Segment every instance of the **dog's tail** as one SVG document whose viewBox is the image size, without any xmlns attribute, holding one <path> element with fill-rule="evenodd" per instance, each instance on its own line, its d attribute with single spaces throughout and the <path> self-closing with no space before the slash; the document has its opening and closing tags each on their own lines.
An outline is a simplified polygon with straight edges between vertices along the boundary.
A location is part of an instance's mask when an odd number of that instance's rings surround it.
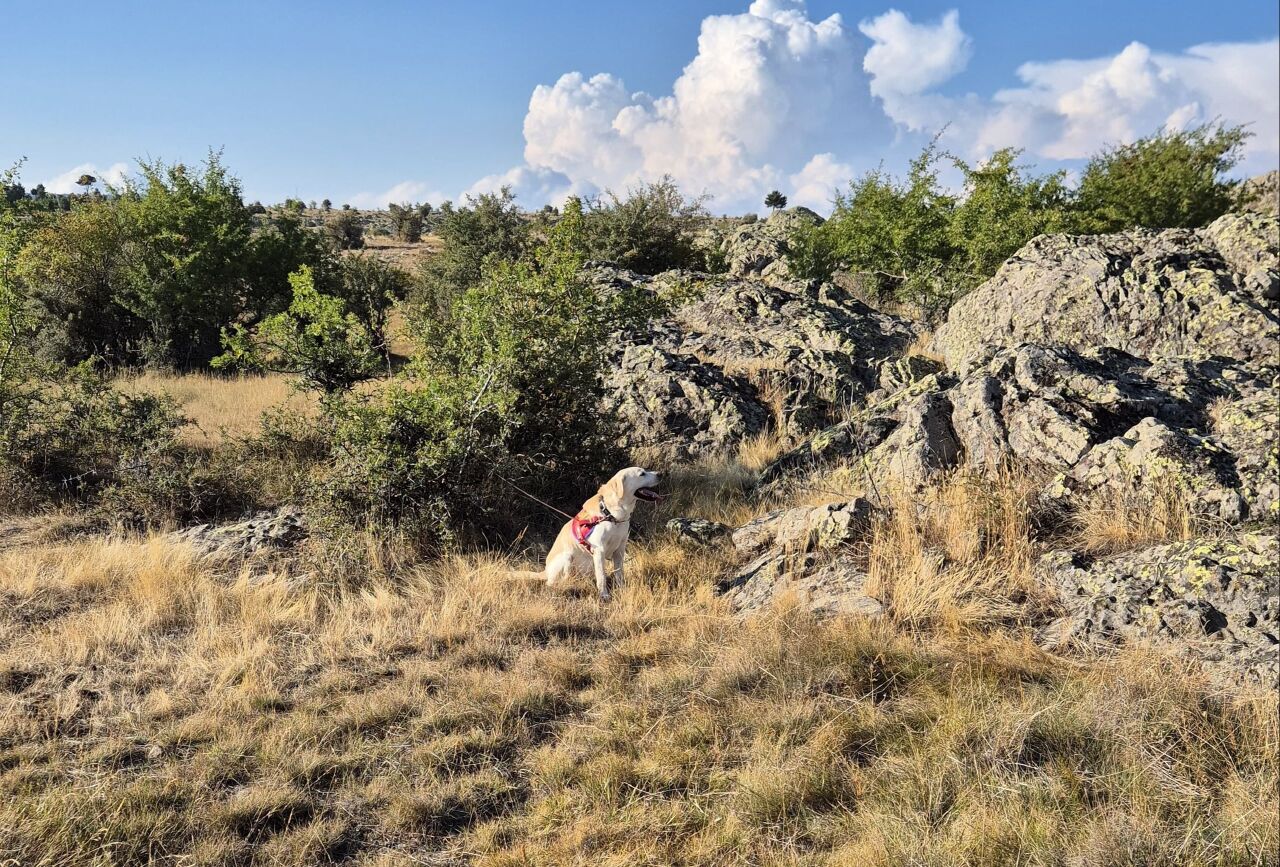
<svg viewBox="0 0 1280 867">
<path fill-rule="evenodd" d="M 546 578 L 545 571 L 513 570 L 509 573 L 510 580 L 534 581 L 543 582 Z"/>
</svg>

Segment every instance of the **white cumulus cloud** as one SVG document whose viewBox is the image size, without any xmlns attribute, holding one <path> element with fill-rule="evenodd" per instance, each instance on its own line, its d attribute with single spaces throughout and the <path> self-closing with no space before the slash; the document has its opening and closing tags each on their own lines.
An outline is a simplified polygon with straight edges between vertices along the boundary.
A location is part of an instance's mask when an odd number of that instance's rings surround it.
<svg viewBox="0 0 1280 867">
<path fill-rule="evenodd" d="M 101 169 L 95 163 L 87 162 L 73 167 L 43 183 L 49 193 L 64 194 L 82 191 L 81 187 L 76 183 L 79 178 L 87 174 L 96 178 L 99 185 L 104 184 L 114 187 L 121 187 L 128 176 L 129 165 L 123 162 L 118 162 Z"/>
<path fill-rule="evenodd" d="M 858 26 L 873 43 L 863 60 L 871 94 L 879 98 L 886 114 L 904 129 L 931 133 L 946 127 L 948 140 L 977 157 L 1012 145 L 1049 160 L 1079 160 L 1106 146 L 1129 142 L 1160 129 L 1183 129 L 1210 121 L 1248 124 L 1255 135 L 1246 148 L 1246 171 L 1274 168 L 1280 148 L 1280 41 L 1195 45 L 1179 53 L 1156 52 L 1136 40 L 1113 56 L 1088 59 L 1058 59 L 1023 63 L 1015 72 L 1022 86 L 997 91 L 988 99 L 975 94 L 951 95 L 938 89 L 963 69 L 971 54 L 971 40 L 963 33 L 954 10 L 935 23 L 915 23 L 899 11 L 891 10 Z"/>
<path fill-rule="evenodd" d="M 524 123 L 525 165 L 512 172 L 555 173 L 571 182 L 554 189 L 622 189 L 669 174 L 689 193 L 711 193 L 717 207 L 759 206 L 758 199 L 811 159 L 820 144 L 850 133 L 867 113 L 853 108 L 865 105 L 856 47 L 839 14 L 816 22 L 809 18 L 803 0 L 755 0 L 745 13 L 710 16 L 702 21 L 697 53 L 673 84 L 670 94 L 659 96 L 630 91 L 621 79 L 607 72 L 588 76 L 572 71 L 534 89 Z"/>
<path fill-rule="evenodd" d="M 526 207 L 547 203 L 559 206 L 571 195 L 588 196 L 596 194 L 598 189 L 586 182 L 572 180 L 563 173 L 541 167 L 519 166 L 504 173 L 486 176 L 477 181 L 463 193 L 464 197 L 475 197 L 487 193 L 495 193 L 505 187 L 510 188 L 520 204 Z"/>
</svg>

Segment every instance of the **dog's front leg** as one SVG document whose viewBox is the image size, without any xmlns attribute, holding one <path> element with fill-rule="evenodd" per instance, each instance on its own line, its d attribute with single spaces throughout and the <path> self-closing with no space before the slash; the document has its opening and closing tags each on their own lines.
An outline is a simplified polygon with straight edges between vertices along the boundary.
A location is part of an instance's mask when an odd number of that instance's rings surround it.
<svg viewBox="0 0 1280 867">
<path fill-rule="evenodd" d="M 623 585 L 623 573 L 624 555 L 625 551 L 622 546 L 612 555 L 612 586 L 620 589 Z"/>
<path fill-rule="evenodd" d="M 605 567 L 605 556 L 602 547 L 597 547 L 592 555 L 597 587 L 600 600 L 605 602 L 610 601 L 610 595 L 608 577 Z"/>
</svg>

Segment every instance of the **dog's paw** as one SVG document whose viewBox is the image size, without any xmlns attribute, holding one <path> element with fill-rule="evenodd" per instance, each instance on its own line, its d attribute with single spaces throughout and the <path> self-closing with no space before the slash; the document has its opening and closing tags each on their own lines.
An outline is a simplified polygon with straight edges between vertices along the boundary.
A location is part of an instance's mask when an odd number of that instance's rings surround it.
<svg viewBox="0 0 1280 867">
<path fill-rule="evenodd" d="M 600 594 L 599 598 L 601 603 L 609 603 L 612 598 L 610 593 L 606 592 L 601 594 Z"/>
</svg>

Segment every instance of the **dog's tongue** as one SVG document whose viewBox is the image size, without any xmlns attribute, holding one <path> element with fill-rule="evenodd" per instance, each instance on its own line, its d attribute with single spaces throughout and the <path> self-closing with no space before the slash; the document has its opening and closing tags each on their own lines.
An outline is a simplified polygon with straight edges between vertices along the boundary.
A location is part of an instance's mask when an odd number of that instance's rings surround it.
<svg viewBox="0 0 1280 867">
<path fill-rule="evenodd" d="M 641 488 L 636 493 L 636 497 L 652 502 L 659 502 L 665 499 L 669 495 L 663 494 L 652 488 Z"/>
</svg>

